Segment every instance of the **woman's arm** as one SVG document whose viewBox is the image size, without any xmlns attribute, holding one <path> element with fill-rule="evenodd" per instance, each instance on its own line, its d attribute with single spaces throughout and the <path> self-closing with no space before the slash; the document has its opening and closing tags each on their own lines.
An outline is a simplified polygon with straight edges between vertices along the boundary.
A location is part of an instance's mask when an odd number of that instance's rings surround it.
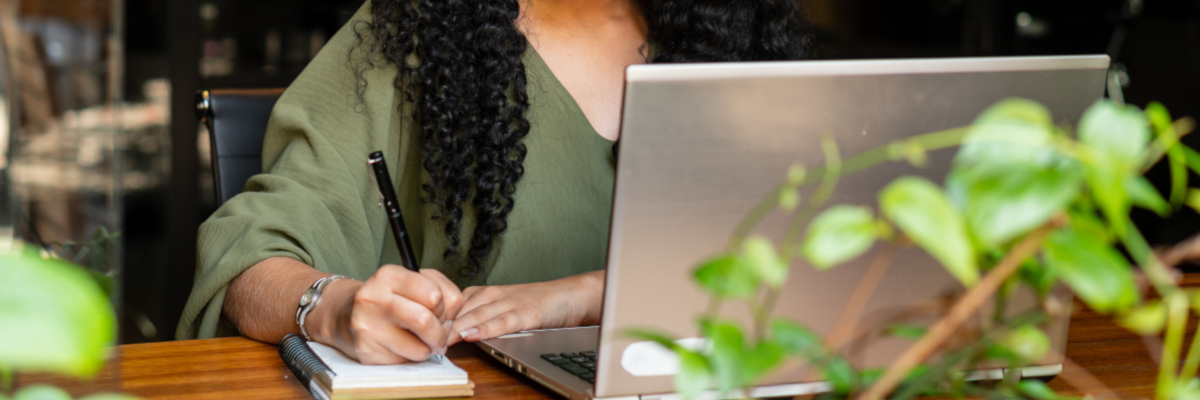
<svg viewBox="0 0 1200 400">
<path fill-rule="evenodd" d="M 395 265 L 385 265 L 365 282 L 348 279 L 337 280 L 325 287 L 321 300 L 306 318 L 306 329 L 313 340 L 333 346 L 366 364 L 389 364 L 425 360 L 432 354 L 444 354 L 449 328 L 447 321 L 459 312 L 464 298 L 455 285 L 436 270 L 427 269 L 417 273 Z M 276 257 L 257 263 L 232 280 L 227 292 L 223 310 L 228 319 L 247 337 L 269 343 L 278 343 L 285 334 L 300 332 L 294 318 L 300 297 L 311 284 L 327 274 L 292 258 Z"/>
<path fill-rule="evenodd" d="M 462 292 L 466 299 L 450 331 L 451 335 L 448 344 L 453 344 L 463 340 L 471 342 L 488 339 L 523 330 L 593 325 L 599 323 L 605 280 L 605 271 L 595 271 L 550 281 L 525 284 L 469 287 Z"/>
</svg>

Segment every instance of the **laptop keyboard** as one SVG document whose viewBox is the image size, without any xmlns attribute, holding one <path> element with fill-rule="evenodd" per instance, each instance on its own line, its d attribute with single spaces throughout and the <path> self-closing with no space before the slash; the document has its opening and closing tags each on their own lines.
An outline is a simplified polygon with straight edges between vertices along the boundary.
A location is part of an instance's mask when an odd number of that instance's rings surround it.
<svg viewBox="0 0 1200 400">
<path fill-rule="evenodd" d="M 544 354 L 540 357 L 552 363 L 586 381 L 590 383 L 594 383 L 595 373 L 596 351 L 585 351 L 577 353 L 572 352 Z"/>
</svg>

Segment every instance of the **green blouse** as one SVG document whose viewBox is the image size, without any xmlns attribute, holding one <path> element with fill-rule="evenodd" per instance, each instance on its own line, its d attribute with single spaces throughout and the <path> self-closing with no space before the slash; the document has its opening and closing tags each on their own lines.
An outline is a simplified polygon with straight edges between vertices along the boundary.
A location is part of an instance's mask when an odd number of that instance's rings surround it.
<svg viewBox="0 0 1200 400">
<path fill-rule="evenodd" d="M 527 77 L 529 134 L 523 139 L 527 149 L 524 175 L 517 186 L 506 232 L 496 238 L 492 255 L 477 278 L 469 280 L 442 259 L 446 241 L 441 222 L 432 220 L 434 206 L 420 202 L 422 180 L 428 178 L 421 165 L 411 104 L 400 108 L 402 95 L 392 86 L 398 68 L 380 60 L 362 75 L 367 83 L 360 99 L 354 69 L 362 66 L 365 48 L 357 46 L 353 24 L 370 17 L 368 0 L 284 93 L 273 110 L 263 145 L 263 173 L 250 178 L 243 193 L 228 201 L 199 228 L 196 280 L 175 335 L 181 340 L 238 334 L 230 325 L 222 323 L 222 306 L 228 283 L 246 268 L 270 257 L 291 257 L 319 270 L 365 280 L 381 265 L 401 263 L 366 161 L 370 151 L 384 150 L 420 266 L 438 269 L 460 286 L 546 281 L 604 268 L 615 169 L 611 143 L 593 129 L 580 108 L 531 45 L 523 56 Z M 474 223 L 468 206 L 464 225 L 469 229 Z M 461 242 L 466 247 L 470 234 L 464 234 Z"/>
</svg>

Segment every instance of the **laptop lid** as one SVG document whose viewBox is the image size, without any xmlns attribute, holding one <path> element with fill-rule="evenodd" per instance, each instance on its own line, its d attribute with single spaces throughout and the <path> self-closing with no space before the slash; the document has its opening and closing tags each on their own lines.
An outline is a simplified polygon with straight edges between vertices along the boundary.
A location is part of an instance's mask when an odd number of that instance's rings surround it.
<svg viewBox="0 0 1200 400">
<path fill-rule="evenodd" d="M 1088 106 L 1102 97 L 1109 58 L 1093 56 L 645 65 L 629 66 L 627 73 L 595 391 L 596 398 L 673 392 L 670 364 L 656 363 L 645 347 L 623 333 L 630 327 L 652 327 L 683 337 L 698 337 L 694 318 L 704 312 L 707 297 L 698 291 L 690 275 L 697 263 L 723 249 L 738 222 L 783 180 L 793 162 L 812 167 L 825 163 L 819 143 L 822 135 L 835 138 L 843 156 L 849 156 L 901 138 L 970 124 L 985 108 L 1007 97 L 1023 97 L 1046 104 L 1058 121 L 1075 124 Z M 797 259 L 775 312 L 827 335 L 879 245 L 867 254 L 830 271 L 819 272 Z M 861 325 L 877 324 L 916 304 L 932 304 L 961 290 L 961 285 L 920 249 L 913 248 L 900 251 L 864 310 Z M 920 175 L 942 183 L 955 150 L 931 152 L 927 166 L 921 169 L 893 162 L 843 177 L 829 204 L 855 204 L 877 208 L 877 191 L 901 175 Z M 886 339 L 870 341 L 848 357 L 858 367 L 885 366 L 911 343 Z M 802 365 L 788 365 L 763 383 L 781 384 L 813 381 Z M 788 218 L 777 210 L 755 231 L 780 241 Z M 1060 355 L 1065 346 L 1068 315 L 1052 322 L 1049 337 Z M 722 315 L 748 322 L 750 313 L 744 302 L 727 302 Z M 1027 293 L 1013 297 L 1012 310 L 1034 304 Z M 1051 357 L 1041 364 L 1060 363 Z"/>
</svg>

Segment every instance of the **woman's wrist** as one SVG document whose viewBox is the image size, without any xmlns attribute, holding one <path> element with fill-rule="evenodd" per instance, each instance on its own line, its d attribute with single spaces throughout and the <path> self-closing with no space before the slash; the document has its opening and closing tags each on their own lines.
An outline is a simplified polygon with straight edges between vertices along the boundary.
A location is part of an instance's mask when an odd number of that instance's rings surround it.
<svg viewBox="0 0 1200 400">
<path fill-rule="evenodd" d="M 601 316 L 601 311 L 605 281 L 605 271 L 595 271 L 574 276 L 577 280 L 576 284 L 579 289 L 579 293 L 584 293 L 583 305 L 583 316 L 579 322 L 579 325 L 594 325 L 599 324 Z"/>
<path fill-rule="evenodd" d="M 348 320 L 354 297 L 359 288 L 364 284 L 360 281 L 349 279 L 342 279 L 331 283 L 325 288 L 321 301 L 308 315 L 304 326 L 314 341 L 334 346 L 339 342 L 340 337 L 345 333 L 340 331 L 345 325 L 344 320 Z"/>
</svg>

